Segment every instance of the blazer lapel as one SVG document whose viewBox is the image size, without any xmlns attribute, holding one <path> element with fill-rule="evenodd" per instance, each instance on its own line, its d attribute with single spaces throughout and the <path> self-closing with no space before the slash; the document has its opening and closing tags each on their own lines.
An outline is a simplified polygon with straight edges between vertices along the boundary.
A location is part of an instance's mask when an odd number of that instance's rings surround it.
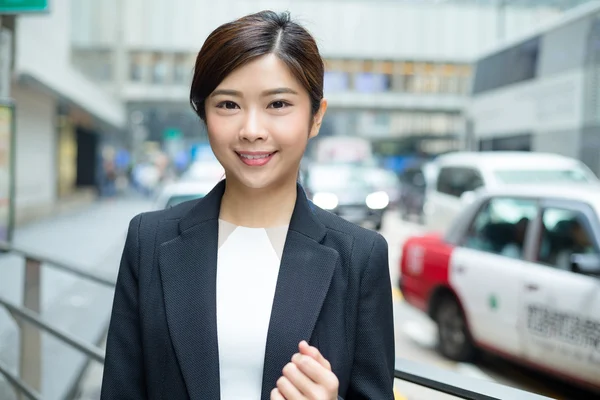
<svg viewBox="0 0 600 400">
<path fill-rule="evenodd" d="M 220 399 L 219 362 L 216 311 L 216 276 L 218 244 L 218 218 L 221 198 L 226 184 L 222 181 L 203 199 L 198 202 L 180 222 L 180 235 L 174 239 L 162 244 L 159 249 L 159 265 L 161 280 L 163 287 L 168 327 L 177 358 L 191 399 Z"/>
<path fill-rule="evenodd" d="M 328 291 L 334 270 L 340 261 L 339 253 L 331 248 L 321 244 L 326 232 L 325 228 L 316 218 L 303 190 L 298 186 L 297 198 L 283 252 L 272 309 L 266 347 L 261 400 L 268 400 L 272 389 L 276 387 L 276 381 L 282 374 L 282 367 L 291 360 L 292 355 L 298 351 L 298 343 L 303 340 L 309 341 Z"/>
</svg>

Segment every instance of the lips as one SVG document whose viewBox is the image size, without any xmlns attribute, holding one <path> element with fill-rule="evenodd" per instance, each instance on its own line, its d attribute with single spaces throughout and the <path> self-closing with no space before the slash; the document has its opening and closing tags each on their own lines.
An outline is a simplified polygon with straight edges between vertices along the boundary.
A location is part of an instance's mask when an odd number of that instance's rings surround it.
<svg viewBox="0 0 600 400">
<path fill-rule="evenodd" d="M 262 166 L 267 164 L 273 157 L 277 153 L 276 152 L 236 152 L 241 161 L 245 164 L 249 166 Z"/>
</svg>

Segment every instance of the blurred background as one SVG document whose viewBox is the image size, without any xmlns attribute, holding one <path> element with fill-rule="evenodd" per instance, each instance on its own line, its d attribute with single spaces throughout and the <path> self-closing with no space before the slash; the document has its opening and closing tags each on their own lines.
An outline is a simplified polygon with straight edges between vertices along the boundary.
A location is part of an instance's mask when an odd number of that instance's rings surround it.
<svg viewBox="0 0 600 400">
<path fill-rule="evenodd" d="M 319 136 L 311 141 L 302 164 L 301 181 L 311 199 L 319 206 L 383 234 L 389 243 L 396 326 L 396 356 L 478 379 L 487 380 L 560 399 L 600 398 L 589 390 L 600 388 L 600 191 L 596 191 L 600 169 L 600 3 L 580 0 L 53 0 L 0 0 L 0 240 L 5 250 L 0 256 L 0 372 L 0 399 L 15 400 L 19 392 L 8 382 L 19 376 L 45 399 L 99 399 L 102 348 L 111 308 L 114 282 L 129 220 L 136 214 L 204 196 L 224 174 L 208 146 L 205 128 L 189 105 L 188 98 L 195 57 L 207 35 L 221 23 L 264 9 L 287 11 L 315 35 L 326 64 L 325 95 L 330 104 Z M 534 241 L 541 242 L 542 229 L 526 225 L 526 241 L 515 257 L 470 241 L 471 236 L 488 241 L 486 227 L 500 222 L 516 226 L 525 217 L 554 234 L 562 221 L 582 224 L 588 247 L 571 253 L 588 257 L 568 264 L 568 271 L 535 257 Z M 553 287 L 530 302 L 507 276 L 529 268 L 536 273 L 514 279 Z M 467 283 L 453 278 L 456 266 L 452 259 L 433 255 L 459 254 L 481 274 Z M 397 399 L 437 399 L 433 394 L 398 383 Z M 545 201 L 574 214 L 555 213 L 552 220 L 545 218 Z M 48 323 L 64 337 L 60 338 L 31 327 Z M 512 200 L 491 210 L 493 195 Z M 488 304 L 497 314 L 478 312 L 478 304 Z M 533 200 L 530 208 L 518 206 L 522 196 Z M 96 356 L 76 347 L 98 346 Z M 547 308 L 535 315 L 529 308 L 534 303 Z M 568 230 L 563 236 L 572 243 L 579 235 Z M 482 324 L 494 327 L 494 334 L 480 328 Z M 36 314 L 28 320 L 21 310 Z M 488 288 L 479 296 L 475 288 Z"/>
</svg>

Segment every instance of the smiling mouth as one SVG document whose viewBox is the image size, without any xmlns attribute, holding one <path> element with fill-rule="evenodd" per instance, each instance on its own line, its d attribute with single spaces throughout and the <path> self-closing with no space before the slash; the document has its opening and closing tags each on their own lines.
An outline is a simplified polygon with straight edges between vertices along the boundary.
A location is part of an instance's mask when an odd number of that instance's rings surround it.
<svg viewBox="0 0 600 400">
<path fill-rule="evenodd" d="M 245 165 L 253 167 L 260 167 L 266 165 L 273 157 L 277 152 L 277 151 L 269 153 L 265 152 L 247 153 L 240 153 L 236 152 L 239 158 Z"/>
<path fill-rule="evenodd" d="M 250 160 L 261 159 L 265 159 L 269 157 L 275 153 L 276 152 L 271 152 L 273 153 L 254 154 L 247 154 L 237 153 L 240 157 L 246 159 Z"/>
</svg>

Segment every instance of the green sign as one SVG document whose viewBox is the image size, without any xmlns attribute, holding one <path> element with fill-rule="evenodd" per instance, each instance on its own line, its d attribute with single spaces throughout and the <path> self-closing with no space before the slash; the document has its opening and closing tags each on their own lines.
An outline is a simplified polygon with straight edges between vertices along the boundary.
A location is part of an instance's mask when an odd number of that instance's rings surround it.
<svg viewBox="0 0 600 400">
<path fill-rule="evenodd" d="M 44 12 L 44 13 L 49 11 L 49 0 L 0 0 L 0 14 L 9 14 L 32 13 L 39 13 Z"/>
</svg>

